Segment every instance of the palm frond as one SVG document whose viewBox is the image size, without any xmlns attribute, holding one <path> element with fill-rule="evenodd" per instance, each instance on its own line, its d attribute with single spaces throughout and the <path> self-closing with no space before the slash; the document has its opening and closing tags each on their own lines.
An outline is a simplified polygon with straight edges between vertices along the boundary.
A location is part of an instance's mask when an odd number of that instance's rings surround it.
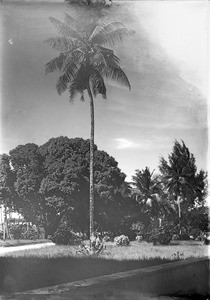
<svg viewBox="0 0 210 300">
<path fill-rule="evenodd" d="M 66 55 L 62 53 L 59 56 L 54 58 L 48 62 L 45 66 L 45 70 L 46 74 L 53 72 L 57 70 L 61 71 L 64 66 L 65 61 L 66 59 Z"/>
<path fill-rule="evenodd" d="M 118 28 L 106 33 L 102 32 L 95 34 L 91 41 L 96 44 L 101 45 L 109 45 L 114 46 L 116 43 L 121 42 L 127 37 L 131 36 L 135 33 L 133 30 L 129 30 L 124 27 L 120 28 Z"/>
<path fill-rule="evenodd" d="M 66 55 L 66 58 L 64 63 L 65 63 L 63 70 L 64 73 L 67 69 L 67 68 L 72 67 L 74 69 L 76 65 L 80 65 L 84 58 L 84 53 L 78 48 L 70 52 Z"/>
<path fill-rule="evenodd" d="M 69 83 L 74 79 L 77 68 L 75 64 L 74 69 L 72 65 L 70 65 L 66 70 L 59 78 L 57 82 L 56 87 L 58 94 L 60 95 L 64 92 L 65 92 L 68 87 Z"/>
<path fill-rule="evenodd" d="M 75 79 L 71 81 L 69 85 L 69 90 L 70 102 L 71 102 L 73 101 L 75 97 L 78 93 L 79 92 L 77 88 L 77 83 L 76 79 Z M 84 96 L 83 97 L 84 99 Z"/>
<path fill-rule="evenodd" d="M 100 39 L 104 36 L 111 33 L 112 32 L 117 29 L 124 28 L 126 27 L 121 23 L 117 21 L 115 21 L 108 24 L 107 24 L 104 22 L 100 22 L 100 24 L 98 24 L 92 32 L 90 36 L 89 37 L 89 41 L 94 42 L 92 43 L 96 42 L 96 40 Z"/>
<path fill-rule="evenodd" d="M 93 94 L 95 97 L 97 94 L 101 94 L 105 100 L 106 98 L 106 87 L 104 83 L 104 80 L 100 73 L 98 71 L 94 70 L 91 75 L 90 77 L 90 81 L 92 86 Z"/>
<path fill-rule="evenodd" d="M 75 47 L 75 43 L 70 39 L 65 37 L 58 37 L 54 38 L 50 38 L 44 41 L 44 43 L 46 43 L 50 45 L 54 50 L 61 52 L 66 52 L 71 50 Z"/>
<path fill-rule="evenodd" d="M 129 88 L 129 90 L 131 90 L 131 86 L 127 76 L 124 72 L 120 67 L 109 66 L 108 71 L 106 74 L 106 77 L 112 79 L 114 81 L 118 82 L 120 84 Z"/>
<path fill-rule="evenodd" d="M 73 17 L 66 13 L 65 14 L 64 19 L 64 23 L 67 24 L 67 25 L 72 27 L 77 30 L 79 27 L 80 29 L 80 24 L 77 19 Z"/>
<path fill-rule="evenodd" d="M 53 17 L 51 17 L 49 18 L 51 22 L 62 36 L 67 37 L 78 39 L 82 41 L 82 39 L 79 33 L 73 28 L 58 20 Z"/>
</svg>

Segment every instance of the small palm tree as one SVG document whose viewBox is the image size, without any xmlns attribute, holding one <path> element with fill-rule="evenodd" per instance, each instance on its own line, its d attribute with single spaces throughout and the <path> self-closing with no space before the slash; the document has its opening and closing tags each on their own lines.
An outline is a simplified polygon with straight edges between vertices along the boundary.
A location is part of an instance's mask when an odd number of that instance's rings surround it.
<svg viewBox="0 0 210 300">
<path fill-rule="evenodd" d="M 92 22 L 84 26 L 83 20 L 79 21 L 66 13 L 64 23 L 50 16 L 50 20 L 57 30 L 60 36 L 55 38 L 51 38 L 46 41 L 52 48 L 58 51 L 59 55 L 46 64 L 46 74 L 58 70 L 61 74 L 58 79 L 56 87 L 58 94 L 61 94 L 68 89 L 70 97 L 70 101 L 74 100 L 76 95 L 79 94 L 81 102 L 85 100 L 84 93 L 86 90 L 90 100 L 91 129 L 90 140 L 90 238 L 94 236 L 94 172 L 93 168 L 94 158 L 94 103 L 93 99 L 99 94 L 106 99 L 106 88 L 104 78 L 113 80 L 131 89 L 129 81 L 126 75 L 119 65 L 119 59 L 114 53 L 114 51 L 105 47 L 107 45 L 115 45 L 116 42 L 121 42 L 124 38 L 133 34 L 134 32 L 126 29 L 122 23 L 114 21 L 108 23 L 103 20 L 98 20 L 98 22 Z"/>
<path fill-rule="evenodd" d="M 133 191 L 133 195 L 142 207 L 145 212 L 149 212 L 152 216 L 160 214 L 159 213 L 159 207 L 161 202 L 160 191 L 160 185 L 158 179 L 158 177 L 153 175 L 154 173 L 154 169 L 151 173 L 148 167 L 147 167 L 143 170 L 136 170 L 136 174 L 132 177 L 133 179 L 133 184 L 135 188 Z"/>
<path fill-rule="evenodd" d="M 161 221 L 161 216 L 168 212 L 169 208 L 164 196 L 162 192 L 162 188 L 161 183 L 159 179 L 159 177 L 154 175 L 154 170 L 151 172 L 147 166 L 144 170 L 136 170 L 136 174 L 132 177 L 134 186 L 133 195 L 142 207 L 143 211 L 150 214 L 152 216 L 159 217 L 160 223 Z"/>
</svg>

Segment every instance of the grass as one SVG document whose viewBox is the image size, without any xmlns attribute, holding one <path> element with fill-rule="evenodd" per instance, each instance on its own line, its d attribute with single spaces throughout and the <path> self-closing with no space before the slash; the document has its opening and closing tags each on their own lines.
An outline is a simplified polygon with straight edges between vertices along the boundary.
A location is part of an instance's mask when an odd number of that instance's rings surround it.
<svg viewBox="0 0 210 300">
<path fill-rule="evenodd" d="M 157 259 L 155 258 L 162 259 L 173 260 L 176 258 L 180 258 L 184 259 L 196 257 L 202 257 L 208 255 L 208 246 L 204 245 L 203 246 L 203 242 L 187 241 L 177 241 L 167 246 L 154 246 L 150 243 L 144 242 L 139 243 L 137 242 L 131 242 L 131 245 L 122 247 L 115 246 L 115 244 L 110 242 L 106 243 L 107 250 L 100 254 L 100 258 L 106 259 L 119 260 L 117 261 L 126 260 L 130 260 Z M 53 245 L 45 248 L 37 249 L 33 249 L 27 250 L 11 253 L 6 254 L 3 256 L 24 257 L 35 257 L 46 258 L 69 257 L 80 257 L 84 255 L 77 253 L 78 247 L 76 246 L 69 246 Z"/>
<path fill-rule="evenodd" d="M 5 240 L 7 241 L 0 240 L 0 247 L 12 247 L 26 245 L 30 245 L 44 243 L 50 242 L 50 241 L 45 239 L 31 240 L 14 240 L 10 239 L 12 240 Z"/>
<path fill-rule="evenodd" d="M 130 246 L 120 247 L 116 246 L 112 243 L 107 243 L 107 251 L 103 252 L 99 257 L 88 257 L 76 253 L 78 247 L 74 246 L 48 246 L 44 248 L 27 250 L 9 253 L 0 258 L 0 293 L 4 292 L 3 283 L 5 276 L 12 275 L 15 283 L 15 290 L 20 291 L 42 287 L 55 285 L 61 283 L 74 281 L 123 271 L 140 268 L 167 263 L 179 259 L 179 257 L 173 255 L 178 252 L 185 255 L 181 258 L 201 257 L 207 255 L 207 251 L 208 247 L 199 242 L 188 241 L 190 242 L 180 242 L 176 244 L 167 246 L 153 246 L 152 244 L 144 242 L 138 243 L 133 241 Z"/>
</svg>

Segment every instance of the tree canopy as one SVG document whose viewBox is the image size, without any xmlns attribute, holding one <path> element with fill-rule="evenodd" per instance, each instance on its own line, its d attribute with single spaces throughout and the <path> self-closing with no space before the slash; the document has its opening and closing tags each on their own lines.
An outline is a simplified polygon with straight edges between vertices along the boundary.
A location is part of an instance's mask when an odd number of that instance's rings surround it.
<svg viewBox="0 0 210 300">
<path fill-rule="evenodd" d="M 21 145 L 10 151 L 11 164 L 15 175 L 14 186 L 16 195 L 11 204 L 30 221 L 36 224 L 43 224 L 48 234 L 52 234 L 56 229 L 59 223 L 64 215 L 68 216 L 73 227 L 77 230 L 88 233 L 89 212 L 88 208 L 89 200 L 89 140 L 84 140 L 80 138 L 70 139 L 66 137 L 51 138 L 48 142 L 39 147 L 34 144 Z M 122 203 L 126 193 L 125 174 L 121 172 L 115 159 L 103 151 L 98 150 L 96 144 L 94 148 L 95 155 L 94 170 L 95 190 L 96 208 L 98 216 L 96 220 L 96 227 L 101 229 L 108 230 L 119 225 L 122 215 Z"/>
</svg>

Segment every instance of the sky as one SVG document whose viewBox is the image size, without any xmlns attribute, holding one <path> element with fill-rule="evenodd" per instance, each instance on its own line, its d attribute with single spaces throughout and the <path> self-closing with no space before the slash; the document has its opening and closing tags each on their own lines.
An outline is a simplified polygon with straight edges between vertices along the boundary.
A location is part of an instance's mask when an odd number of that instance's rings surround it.
<svg viewBox="0 0 210 300">
<path fill-rule="evenodd" d="M 129 38 L 121 44 L 114 47 L 115 52 L 121 60 L 121 66 L 126 73 L 131 83 L 131 91 L 112 82 L 107 82 L 107 101 L 98 96 L 95 100 L 95 142 L 100 150 L 105 150 L 117 160 L 121 169 L 127 176 L 127 180 L 131 180 L 137 169 L 142 169 L 147 166 L 158 171 L 158 164 L 161 156 L 167 158 L 172 149 L 175 140 L 183 140 L 195 157 L 199 169 L 207 169 L 208 134 L 207 129 L 207 110 L 208 76 L 207 72 L 208 52 L 207 24 L 209 9 L 209 1 L 139 1 L 131 2 L 121 1 L 111 8 L 110 13 L 112 17 L 121 21 L 129 28 L 135 30 L 135 35 Z M 1 38 L 0 42 L 1 66 L 1 136 L 0 153 L 7 153 L 20 144 L 33 143 L 40 145 L 46 142 L 52 137 L 63 136 L 89 138 L 90 130 L 90 118 L 88 96 L 84 103 L 75 98 L 74 104 L 70 103 L 68 93 L 59 96 L 56 91 L 55 86 L 58 74 L 44 75 L 44 65 L 57 54 L 43 41 L 58 34 L 49 21 L 49 15 L 62 20 L 65 11 L 71 14 L 75 12 L 61 4 L 41 5 L 6 5 L 1 12 Z"/>
</svg>

